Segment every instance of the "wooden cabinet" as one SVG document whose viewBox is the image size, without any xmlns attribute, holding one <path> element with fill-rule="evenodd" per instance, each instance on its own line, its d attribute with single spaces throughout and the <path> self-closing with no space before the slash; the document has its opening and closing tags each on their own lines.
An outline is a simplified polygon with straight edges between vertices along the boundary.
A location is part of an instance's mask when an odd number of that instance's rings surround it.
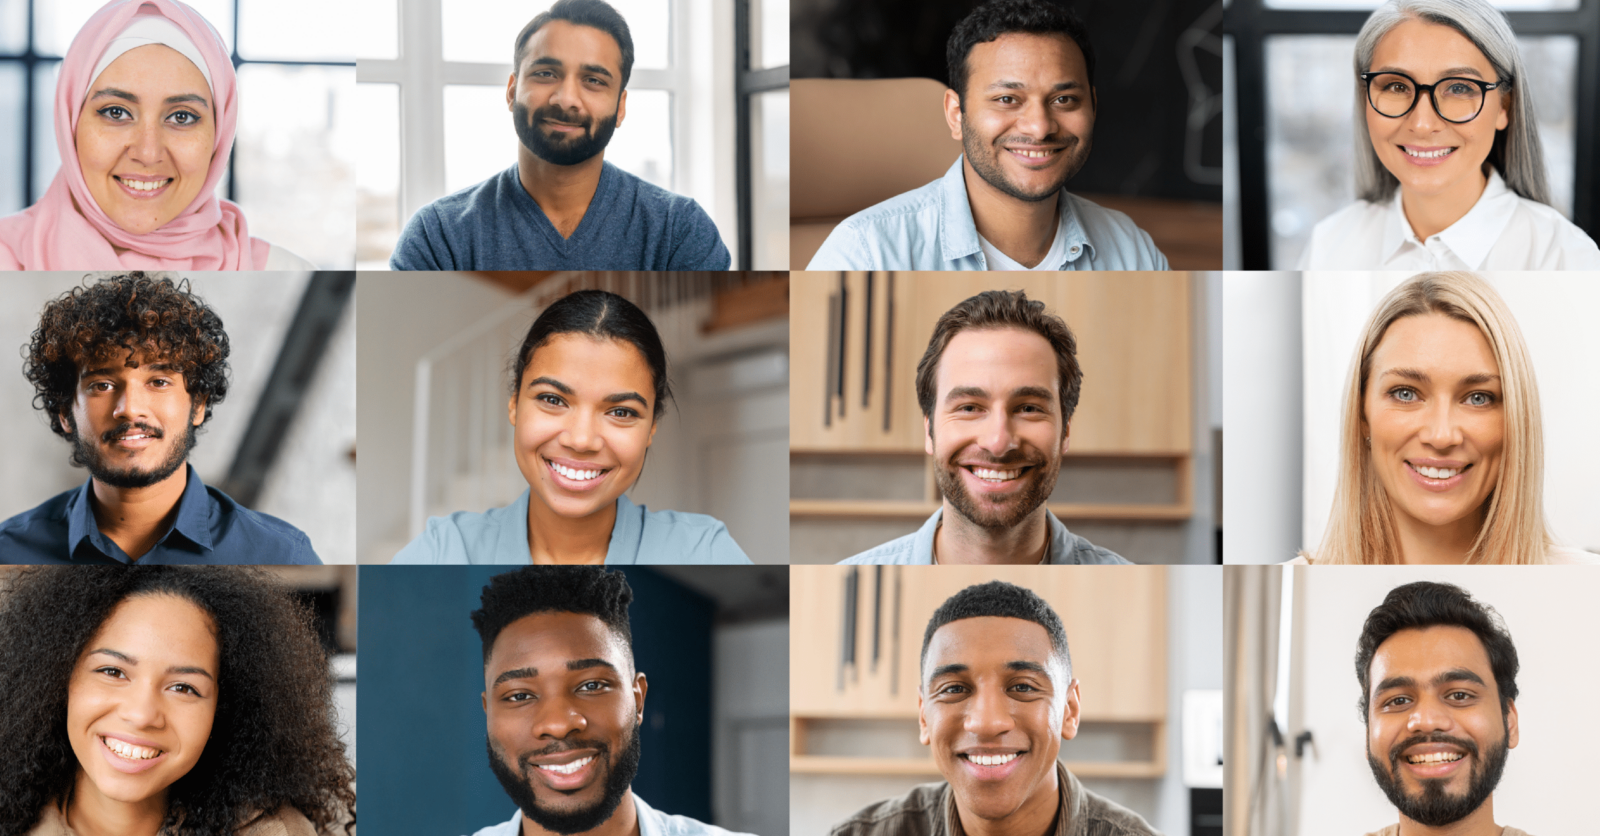
<svg viewBox="0 0 1600 836">
<path fill-rule="evenodd" d="M 1166 581 L 1165 567 L 1019 567 L 795 566 L 791 568 L 791 649 L 790 653 L 791 769 L 798 772 L 927 773 L 934 771 L 929 758 L 861 758 L 809 751 L 806 744 L 808 724 L 826 720 L 892 720 L 916 724 L 920 652 L 924 629 L 936 608 L 959 589 L 996 578 L 1030 588 L 1047 601 L 1061 617 L 1067 634 L 1074 675 L 1080 682 L 1084 725 L 1125 726 L 1144 732 L 1150 743 L 1148 757 L 1069 764 L 1079 774 L 1148 777 L 1165 771 L 1163 738 L 1167 716 Z M 845 580 L 853 570 L 857 579 L 853 665 L 846 664 Z"/>
</svg>

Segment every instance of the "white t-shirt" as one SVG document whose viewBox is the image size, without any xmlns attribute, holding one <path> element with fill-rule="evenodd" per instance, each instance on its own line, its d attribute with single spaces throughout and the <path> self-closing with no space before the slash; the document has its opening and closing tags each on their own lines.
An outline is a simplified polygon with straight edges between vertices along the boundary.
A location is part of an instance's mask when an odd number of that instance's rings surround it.
<svg viewBox="0 0 1600 836">
<path fill-rule="evenodd" d="M 1067 250 L 1067 235 L 1064 213 L 1058 212 L 1058 226 L 1050 248 L 1036 266 L 1029 268 L 1014 260 L 1006 255 L 980 234 L 978 235 L 980 247 L 989 271 L 1055 271 L 1066 261 L 1069 254 Z M 1076 256 L 1080 247 L 1073 244 L 1070 255 Z"/>
<path fill-rule="evenodd" d="M 1600 245 L 1550 206 L 1520 197 L 1508 189 L 1498 171 L 1492 169 L 1485 190 L 1470 211 L 1450 227 L 1424 241 L 1418 239 L 1403 212 L 1401 190 L 1396 188 L 1393 199 L 1380 205 L 1359 200 L 1316 224 L 1298 269 L 1490 270 L 1600 270 Z"/>
</svg>

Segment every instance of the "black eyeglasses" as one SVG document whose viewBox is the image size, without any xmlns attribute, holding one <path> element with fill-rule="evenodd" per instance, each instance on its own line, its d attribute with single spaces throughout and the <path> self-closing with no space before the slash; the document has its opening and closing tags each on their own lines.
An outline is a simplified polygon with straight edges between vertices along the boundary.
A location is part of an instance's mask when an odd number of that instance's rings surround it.
<svg viewBox="0 0 1600 836">
<path fill-rule="evenodd" d="M 1419 84 L 1406 74 L 1393 72 L 1367 72 L 1358 75 L 1367 84 L 1367 100 L 1379 114 L 1391 118 L 1403 117 L 1410 113 L 1423 93 L 1427 93 L 1437 114 L 1447 122 L 1464 123 L 1472 121 L 1482 110 L 1487 92 L 1505 86 L 1505 82 L 1486 82 L 1472 78 L 1448 77 L 1429 85 Z"/>
</svg>

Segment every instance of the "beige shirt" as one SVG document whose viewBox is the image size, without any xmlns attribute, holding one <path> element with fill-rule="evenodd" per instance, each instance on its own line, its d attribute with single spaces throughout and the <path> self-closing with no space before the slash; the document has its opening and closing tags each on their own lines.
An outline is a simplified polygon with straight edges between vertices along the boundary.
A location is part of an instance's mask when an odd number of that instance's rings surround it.
<svg viewBox="0 0 1600 836">
<path fill-rule="evenodd" d="M 237 832 L 236 836 L 316 836 L 316 831 L 307 818 L 296 809 L 286 807 L 275 815 L 266 817 Z M 68 825 L 65 816 L 55 804 L 49 804 L 43 812 L 37 825 L 29 832 L 27 836 L 77 836 Z"/>
<path fill-rule="evenodd" d="M 1398 823 L 1384 828 L 1366 836 L 1399 836 L 1399 826 Z M 1503 828 L 1501 836 L 1530 836 L 1526 832 L 1513 827 L 1508 826 Z"/>
</svg>

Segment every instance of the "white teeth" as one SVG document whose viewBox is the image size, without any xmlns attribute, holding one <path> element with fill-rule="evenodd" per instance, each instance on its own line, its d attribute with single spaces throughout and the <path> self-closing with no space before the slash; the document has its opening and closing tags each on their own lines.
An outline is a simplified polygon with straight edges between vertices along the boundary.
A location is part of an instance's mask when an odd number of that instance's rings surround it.
<svg viewBox="0 0 1600 836">
<path fill-rule="evenodd" d="M 589 756 L 567 764 L 559 765 L 539 765 L 539 769 L 555 772 L 561 774 L 573 774 L 593 760 L 593 756 Z"/>
<path fill-rule="evenodd" d="M 1447 479 L 1456 475 L 1461 472 L 1462 468 L 1438 468 L 1413 465 L 1411 466 L 1420 474 L 1432 479 Z"/>
<path fill-rule="evenodd" d="M 1033 158 L 1044 158 L 1049 156 L 1054 152 L 1049 150 L 1041 151 L 1032 151 L 1017 149 L 1012 149 L 1013 153 L 1023 156 Z"/>
<path fill-rule="evenodd" d="M 1013 753 L 1004 755 L 967 755 L 968 759 L 973 762 L 980 765 L 989 766 L 1001 765 L 1009 762 L 1017 757 L 1019 753 Z"/>
<path fill-rule="evenodd" d="M 554 462 L 550 462 L 550 466 L 558 473 L 566 478 L 578 481 L 586 481 L 596 478 L 604 472 L 603 470 L 581 470 L 575 469 L 558 464 Z"/>
<path fill-rule="evenodd" d="M 107 747 L 122 758 L 133 760 L 144 760 L 153 758 L 160 754 L 162 750 L 136 746 L 118 740 L 106 737 L 101 737 Z"/>
<path fill-rule="evenodd" d="M 1414 157 L 1427 159 L 1438 158 L 1446 156 L 1453 152 L 1454 148 L 1447 148 L 1426 152 L 1415 151 L 1409 147 L 1405 146 L 1401 146 L 1407 154 Z"/>
<path fill-rule="evenodd" d="M 999 482 L 1008 481 L 1017 478 L 1020 474 L 1022 470 L 999 470 L 975 467 L 971 469 L 975 476 L 986 481 Z"/>
<path fill-rule="evenodd" d="M 166 185 L 170 180 L 145 181 L 141 180 L 121 179 L 122 183 L 132 189 L 142 191 L 154 191 Z"/>
<path fill-rule="evenodd" d="M 1408 757 L 1408 762 L 1415 764 L 1427 764 L 1453 762 L 1460 759 L 1465 756 L 1459 753 L 1445 752 L 1433 753 Z"/>
</svg>

